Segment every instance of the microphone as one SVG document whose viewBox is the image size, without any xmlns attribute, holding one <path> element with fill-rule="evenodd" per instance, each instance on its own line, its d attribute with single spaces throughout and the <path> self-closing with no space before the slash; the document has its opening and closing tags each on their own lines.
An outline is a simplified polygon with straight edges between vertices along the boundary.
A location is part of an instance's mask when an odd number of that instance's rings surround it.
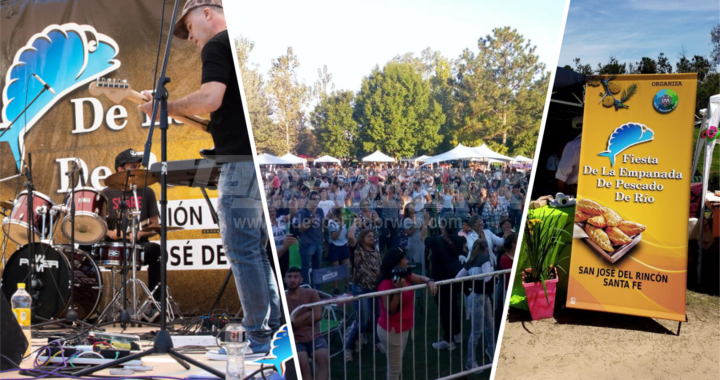
<svg viewBox="0 0 720 380">
<path fill-rule="evenodd" d="M 46 88 L 54 95 L 57 93 L 44 81 L 36 74 L 34 73 L 31 74 Z"/>
</svg>

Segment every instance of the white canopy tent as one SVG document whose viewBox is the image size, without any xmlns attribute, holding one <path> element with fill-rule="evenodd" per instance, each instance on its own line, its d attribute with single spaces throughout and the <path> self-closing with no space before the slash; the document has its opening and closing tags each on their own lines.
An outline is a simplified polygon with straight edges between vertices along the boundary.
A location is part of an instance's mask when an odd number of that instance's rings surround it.
<svg viewBox="0 0 720 380">
<path fill-rule="evenodd" d="M 339 159 L 332 157 L 328 155 L 324 155 L 324 156 L 317 158 L 314 161 L 314 163 L 332 163 L 341 164 L 341 162 Z"/>
<path fill-rule="evenodd" d="M 423 155 L 420 156 L 407 158 L 402 159 L 401 162 L 411 162 L 415 163 L 420 162 L 424 162 L 428 159 L 432 157 L 431 156 Z"/>
<path fill-rule="evenodd" d="M 270 154 L 265 153 L 256 157 L 256 159 L 259 165 L 284 165 L 293 164 L 293 163 L 276 156 L 274 156 Z"/>
<path fill-rule="evenodd" d="M 288 153 L 280 157 L 282 159 L 287 161 L 291 164 L 299 164 L 306 165 L 307 163 L 307 159 L 301 158 L 292 154 L 288 152 Z"/>
<path fill-rule="evenodd" d="M 480 147 L 471 148 L 481 154 L 483 158 L 487 158 L 505 162 L 514 160 L 513 158 L 500 154 L 496 152 L 491 149 L 485 144 L 481 145 Z"/>
<path fill-rule="evenodd" d="M 496 159 L 488 158 L 475 158 L 470 161 L 478 162 L 489 163 L 503 163 L 506 161 Z"/>
<path fill-rule="evenodd" d="M 363 158 L 362 159 L 363 162 L 396 162 L 395 158 L 389 156 L 377 150 L 373 153 Z"/>
<path fill-rule="evenodd" d="M 470 160 L 474 159 L 487 158 L 480 154 L 476 149 L 462 145 L 463 144 L 458 144 L 456 147 L 447 152 L 429 158 L 425 160 L 423 166 L 436 163 L 445 161 L 462 160 Z"/>
<path fill-rule="evenodd" d="M 522 156 L 523 155 L 519 155 L 515 157 L 514 156 L 513 161 L 518 162 L 532 162 L 535 160 Z"/>
</svg>

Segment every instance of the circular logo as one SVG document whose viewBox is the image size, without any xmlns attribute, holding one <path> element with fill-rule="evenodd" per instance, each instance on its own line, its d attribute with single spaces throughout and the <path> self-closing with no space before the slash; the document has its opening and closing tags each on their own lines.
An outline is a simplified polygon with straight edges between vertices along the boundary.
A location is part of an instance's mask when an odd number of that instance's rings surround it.
<svg viewBox="0 0 720 380">
<path fill-rule="evenodd" d="M 670 89 L 662 89 L 655 95 L 653 101 L 653 105 L 656 110 L 661 113 L 668 113 L 672 111 L 677 107 L 678 101 L 678 96 L 676 92 Z"/>
</svg>

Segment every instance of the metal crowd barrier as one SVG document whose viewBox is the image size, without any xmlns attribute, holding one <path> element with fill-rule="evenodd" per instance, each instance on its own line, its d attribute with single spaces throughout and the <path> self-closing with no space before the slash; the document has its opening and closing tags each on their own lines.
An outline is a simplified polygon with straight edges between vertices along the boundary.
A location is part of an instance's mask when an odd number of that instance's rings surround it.
<svg viewBox="0 0 720 380">
<path fill-rule="evenodd" d="M 470 369 L 465 368 L 467 339 L 471 339 L 471 335 L 466 335 L 464 318 L 466 317 L 466 295 L 463 291 L 466 282 L 492 277 L 497 291 L 493 292 L 491 307 L 494 348 L 498 347 L 495 315 L 498 307 L 502 308 L 507 297 L 505 286 L 505 275 L 510 275 L 511 269 L 488 273 L 441 281 L 437 281 L 438 291 L 437 305 L 441 303 L 441 287 L 460 283 L 460 332 L 463 342 L 456 344 L 455 350 L 460 349 L 460 370 L 453 372 L 453 352 L 433 349 L 432 342 L 441 340 L 440 311 L 437 307 L 437 333 L 433 340 L 429 340 L 428 331 L 429 293 L 427 284 L 408 286 L 403 288 L 376 292 L 355 296 L 344 296 L 325 299 L 318 302 L 298 306 L 290 315 L 290 320 L 294 321 L 296 315 L 303 309 L 311 308 L 311 320 L 315 321 L 315 307 L 322 307 L 324 320 L 327 315 L 326 325 L 328 329 L 321 336 L 327 338 L 328 348 L 328 378 L 333 379 L 355 379 L 370 380 L 369 374 L 363 374 L 363 360 L 362 349 L 357 352 L 357 362 L 347 363 L 342 355 L 336 355 L 343 363 L 343 374 L 332 373 L 333 358 L 331 333 L 338 337 L 335 331 L 341 328 L 342 350 L 345 349 L 346 336 L 348 327 L 352 321 L 345 318 L 332 329 L 331 316 L 336 315 L 347 316 L 348 303 L 369 298 L 373 299 L 372 306 L 372 336 L 367 341 L 374 343 L 377 330 L 377 316 L 380 312 L 376 301 L 381 297 L 407 291 L 415 291 L 415 301 L 414 326 L 410 331 L 407 343 L 403 352 L 399 378 L 403 378 L 403 365 L 412 364 L 412 379 L 430 379 L 430 358 L 434 355 L 436 371 L 437 375 L 450 369 L 450 374 L 432 377 L 439 379 L 450 379 L 459 378 L 491 369 L 492 361 L 485 362 L 485 343 L 484 334 L 486 317 L 482 313 L 480 330 L 475 330 L 475 318 L 470 318 L 470 331 L 481 331 L 480 337 L 475 348 L 475 360 L 480 353 L 482 360 L 477 362 L 477 367 Z M 378 351 L 373 350 L 372 357 L 372 380 L 388 378 L 386 374 L 388 368 L 377 368 Z M 425 312 L 424 326 L 419 326 L 418 300 L 424 298 L 424 304 L 420 306 Z M 425 344 L 424 357 L 418 357 L 416 353 L 418 344 Z M 352 313 L 356 320 L 360 318 L 362 303 L 358 302 L 359 309 Z M 316 337 L 315 324 L 312 322 L 313 348 Z M 417 342 L 416 332 L 420 328 L 421 339 L 425 342 Z M 358 339 L 362 342 L 362 327 L 359 323 Z M 342 307 L 342 313 L 327 312 Z M 502 293 L 502 305 L 497 298 L 498 292 Z M 389 365 L 388 347 L 386 347 L 386 358 Z M 311 356 L 309 365 L 316 368 Z M 312 379 L 316 380 L 316 370 L 314 370 Z M 432 355 L 428 354 L 431 349 L 437 351 Z M 399 314 L 403 308 L 401 297 Z M 412 351 L 407 353 L 409 345 Z M 449 357 L 445 360 L 440 360 L 445 356 Z M 418 369 L 418 362 L 423 366 Z M 483 280 L 483 288 L 487 284 Z M 451 333 L 450 340 L 454 339 Z M 425 294 L 419 297 L 420 293 Z"/>
</svg>

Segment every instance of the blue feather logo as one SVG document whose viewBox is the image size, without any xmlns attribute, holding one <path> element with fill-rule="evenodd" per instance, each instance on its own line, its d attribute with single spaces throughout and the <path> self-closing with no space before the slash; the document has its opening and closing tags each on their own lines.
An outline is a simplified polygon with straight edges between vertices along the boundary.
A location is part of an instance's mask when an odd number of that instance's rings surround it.
<svg viewBox="0 0 720 380">
<path fill-rule="evenodd" d="M 636 123 L 628 123 L 622 125 L 614 130 L 608 141 L 607 150 L 598 154 L 599 156 L 608 157 L 611 162 L 611 166 L 614 166 L 616 156 L 623 151 L 635 145 L 651 141 L 654 139 L 654 131 L 642 124 Z"/>
<path fill-rule="evenodd" d="M 290 338 L 289 338 L 287 325 L 283 325 L 275 334 L 272 344 L 273 344 L 269 354 L 265 357 L 255 361 L 257 363 L 273 365 L 278 372 L 284 377 L 285 367 L 285 362 L 293 358 L 293 352 Z"/>
<path fill-rule="evenodd" d="M 0 115 L 0 132 L 8 128 L 9 124 L 25 109 L 26 96 L 28 104 L 41 90 L 43 85 L 29 75 L 35 73 L 56 91 L 56 96 L 46 90 L 0 140 L 9 144 L 18 168 L 20 169 L 26 135 L 30 130 L 59 100 L 72 91 L 119 68 L 121 62 L 115 58 L 119 51 L 117 43 L 106 35 L 99 33 L 91 26 L 70 23 L 61 25 L 50 25 L 41 32 L 32 36 L 26 45 L 19 49 L 6 75 L 5 86 L 2 93 L 3 106 Z"/>
</svg>

